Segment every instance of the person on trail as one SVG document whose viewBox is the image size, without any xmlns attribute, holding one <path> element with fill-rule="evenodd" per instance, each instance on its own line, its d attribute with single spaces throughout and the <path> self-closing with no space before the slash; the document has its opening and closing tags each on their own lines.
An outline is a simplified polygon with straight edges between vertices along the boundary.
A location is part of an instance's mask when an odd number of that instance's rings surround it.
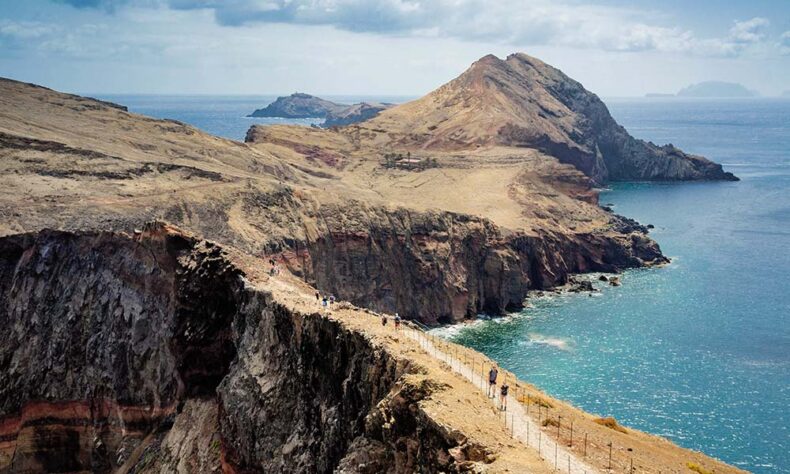
<svg viewBox="0 0 790 474">
<path fill-rule="evenodd" d="M 496 380 L 498 375 L 498 371 L 496 367 L 492 366 L 489 372 L 489 385 L 488 396 L 493 399 L 495 396 Z"/>
<path fill-rule="evenodd" d="M 395 313 L 394 322 L 396 330 L 398 330 L 400 329 L 401 319 L 398 313 Z"/>
<path fill-rule="evenodd" d="M 315 293 L 316 301 L 320 303 L 320 294 L 317 290 Z"/>
<path fill-rule="evenodd" d="M 507 381 L 505 381 L 501 387 L 500 392 L 500 410 L 506 411 L 507 409 L 507 399 L 509 388 L 509 384 L 508 386 Z"/>
<path fill-rule="evenodd" d="M 336 300 L 334 295 L 332 293 L 329 298 L 329 301 L 330 305 L 334 304 Z"/>
<path fill-rule="evenodd" d="M 382 315 L 382 326 L 386 326 L 387 324 L 387 319 L 386 315 Z"/>
<path fill-rule="evenodd" d="M 328 306 L 328 300 L 327 296 L 323 296 L 322 303 L 322 305 L 326 310 Z"/>
</svg>

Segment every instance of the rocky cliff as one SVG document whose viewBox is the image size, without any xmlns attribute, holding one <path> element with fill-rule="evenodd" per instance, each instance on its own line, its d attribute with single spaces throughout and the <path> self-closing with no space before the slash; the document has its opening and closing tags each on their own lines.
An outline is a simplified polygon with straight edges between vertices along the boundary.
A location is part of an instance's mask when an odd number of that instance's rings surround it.
<svg viewBox="0 0 790 474">
<path fill-rule="evenodd" d="M 281 257 L 291 270 L 303 274 L 320 289 L 360 305 L 388 312 L 400 312 L 404 317 L 430 324 L 457 322 L 481 313 L 498 314 L 521 308 L 528 291 L 566 284 L 571 274 L 595 271 L 614 272 L 622 269 L 667 262 L 657 245 L 638 228 L 623 228 L 627 233 L 620 237 L 593 233 L 570 236 L 548 232 L 535 236 L 518 233 L 506 233 L 486 219 L 450 213 L 416 213 L 405 210 L 371 209 L 361 205 L 345 207 L 325 207 L 321 209 L 321 227 L 316 237 L 299 245 L 305 250 L 299 255 L 286 252 Z"/>
<path fill-rule="evenodd" d="M 152 224 L 133 238 L 113 233 L 71 233 L 51 231 L 0 238 L 0 320 L 4 329 L 0 358 L 0 472 L 174 472 L 331 472 L 345 464 L 345 472 L 408 472 L 456 472 L 462 458 L 447 451 L 464 444 L 460 437 L 443 430 L 419 405 L 440 387 L 412 377 L 421 370 L 377 346 L 369 337 L 319 314 L 302 314 L 275 301 L 271 294 L 253 288 L 217 245 L 192 238 L 162 224 Z"/>
</svg>

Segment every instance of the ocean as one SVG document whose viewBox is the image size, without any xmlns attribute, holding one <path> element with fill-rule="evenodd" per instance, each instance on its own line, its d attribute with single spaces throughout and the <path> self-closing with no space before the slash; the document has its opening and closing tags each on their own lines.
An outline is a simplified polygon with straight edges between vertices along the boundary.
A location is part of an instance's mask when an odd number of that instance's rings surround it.
<svg viewBox="0 0 790 474">
<path fill-rule="evenodd" d="M 525 310 L 499 319 L 481 318 L 474 323 L 437 329 L 436 333 L 485 353 L 523 379 L 587 411 L 616 418 L 620 423 L 666 437 L 685 447 L 699 450 L 742 468 L 759 473 L 790 472 L 790 182 L 790 100 L 747 99 L 741 100 L 607 99 L 611 114 L 635 136 L 658 143 L 673 143 L 686 151 L 710 157 L 741 178 L 740 182 L 688 183 L 622 183 L 613 185 L 600 196 L 619 213 L 655 227 L 651 235 L 673 261 L 667 267 L 626 271 L 621 287 L 610 287 L 589 276 L 600 291 L 593 294 L 564 294 L 529 298 Z M 308 126 L 312 120 L 252 119 L 244 116 L 274 99 L 270 97 L 101 96 L 147 115 L 184 121 L 213 134 L 241 141 L 252 123 L 300 123 Z M 351 103 L 360 99 L 402 102 L 398 97 L 343 97 L 332 99 Z"/>
</svg>

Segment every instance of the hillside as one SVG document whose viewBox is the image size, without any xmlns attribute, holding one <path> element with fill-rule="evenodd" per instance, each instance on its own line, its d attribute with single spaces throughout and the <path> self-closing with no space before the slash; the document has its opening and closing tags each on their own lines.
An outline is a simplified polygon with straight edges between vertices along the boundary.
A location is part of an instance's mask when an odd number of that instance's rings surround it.
<svg viewBox="0 0 790 474">
<path fill-rule="evenodd" d="M 716 472 L 739 472 L 732 467 L 635 430 L 616 431 L 595 422 L 595 418 L 513 379 L 511 406 L 526 405 L 510 429 L 469 375 L 493 363 L 472 351 L 428 338 L 419 331 L 397 332 L 374 311 L 435 324 L 521 307 L 529 290 L 566 284 L 573 273 L 619 270 L 667 262 L 643 226 L 600 208 L 591 177 L 539 149 L 496 143 L 469 151 L 432 147 L 394 148 L 404 137 L 368 128 L 379 118 L 334 130 L 279 126 L 251 128 L 246 144 L 217 138 L 184 124 L 137 115 L 111 104 L 5 79 L 0 80 L 0 322 L 0 472 L 415 472 L 552 472 L 548 449 L 561 450 L 574 473 L 605 470 L 609 443 L 613 443 L 615 466 L 624 470 L 632 461 L 641 471 L 682 471 L 691 463 Z M 571 421 L 589 437 L 589 453 L 578 443 L 565 449 L 567 433 L 542 422 L 549 417 Z M 314 292 L 332 293 L 344 302 L 325 312 L 315 302 Z M 272 259 L 282 271 L 270 276 Z"/>
<path fill-rule="evenodd" d="M 367 132 L 381 131 L 391 137 L 386 146 L 411 150 L 436 150 L 469 151 L 496 146 L 535 149 L 574 166 L 598 183 L 620 180 L 730 180 L 737 179 L 718 165 L 698 156 L 686 154 L 672 145 L 659 146 L 632 137 L 612 118 L 603 102 L 565 74 L 535 58 L 519 53 L 502 60 L 492 55 L 480 59 L 461 75 L 422 98 L 386 111 L 360 126 Z"/>
</svg>

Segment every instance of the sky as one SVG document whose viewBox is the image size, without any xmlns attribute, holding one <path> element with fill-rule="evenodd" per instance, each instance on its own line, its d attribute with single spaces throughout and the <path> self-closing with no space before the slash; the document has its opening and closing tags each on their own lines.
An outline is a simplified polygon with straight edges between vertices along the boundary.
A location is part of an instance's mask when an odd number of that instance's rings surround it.
<svg viewBox="0 0 790 474">
<path fill-rule="evenodd" d="M 602 97 L 622 97 L 674 92 L 690 84 L 708 80 L 738 82 L 769 97 L 790 90 L 790 0 L 327 0 L 0 0 L 0 76 L 36 83 L 67 92 L 102 94 L 243 94 L 282 95 L 296 91 L 327 95 L 385 95 L 420 96 L 457 76 L 479 57 L 492 53 L 502 58 L 513 52 L 525 52 L 554 65 Z"/>
</svg>

